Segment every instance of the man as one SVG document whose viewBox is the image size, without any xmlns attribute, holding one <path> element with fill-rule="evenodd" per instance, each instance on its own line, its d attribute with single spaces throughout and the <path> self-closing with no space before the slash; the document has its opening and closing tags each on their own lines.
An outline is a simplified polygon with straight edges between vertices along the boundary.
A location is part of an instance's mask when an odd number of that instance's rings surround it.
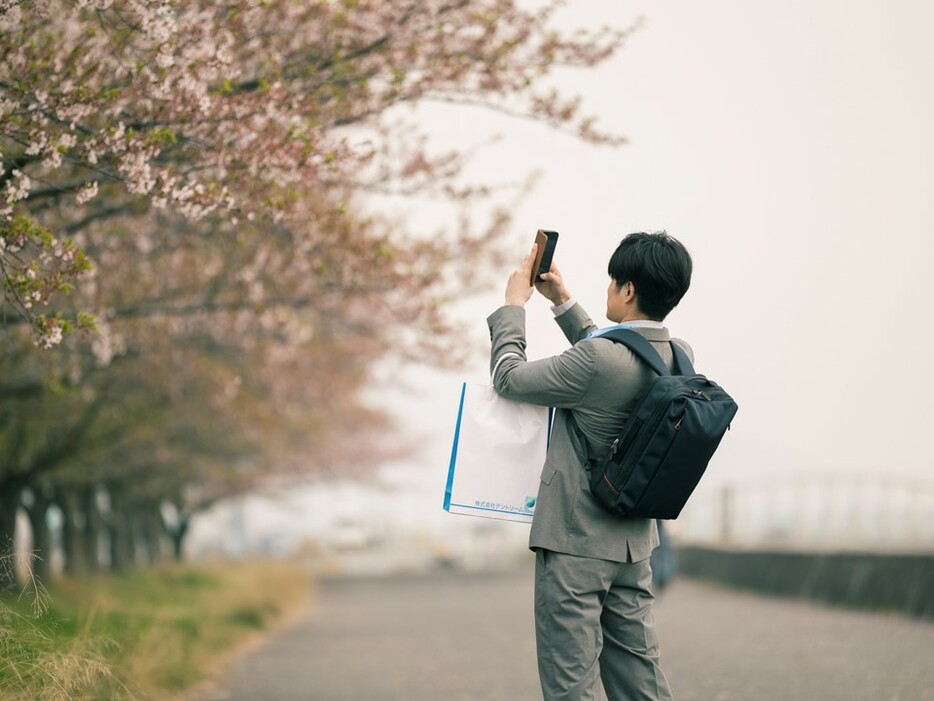
<svg viewBox="0 0 934 701">
<path fill-rule="evenodd" d="M 655 520 L 617 517 L 604 509 L 590 493 L 586 456 L 603 456 L 655 374 L 626 347 L 604 338 L 581 307 L 573 301 L 555 264 L 535 285 L 552 303 L 557 322 L 573 346 L 560 355 L 532 362 L 525 360 L 525 305 L 534 290 L 529 283 L 535 246 L 506 284 L 505 305 L 488 317 L 492 340 L 491 369 L 495 367 L 494 388 L 503 397 L 557 408 L 553 431 L 543 471 L 530 536 L 530 548 L 536 552 L 535 615 L 539 673 L 545 701 L 574 701 L 597 698 L 601 681 L 610 701 L 671 700 L 670 688 L 660 666 L 652 603 L 650 555 L 659 542 Z M 689 288 L 693 261 L 682 244 L 665 233 L 635 233 L 624 238 L 610 258 L 606 310 L 608 320 L 644 335 L 672 369 L 673 359 L 669 334 L 662 322 Z M 693 360 L 690 347 L 678 341 Z"/>
</svg>

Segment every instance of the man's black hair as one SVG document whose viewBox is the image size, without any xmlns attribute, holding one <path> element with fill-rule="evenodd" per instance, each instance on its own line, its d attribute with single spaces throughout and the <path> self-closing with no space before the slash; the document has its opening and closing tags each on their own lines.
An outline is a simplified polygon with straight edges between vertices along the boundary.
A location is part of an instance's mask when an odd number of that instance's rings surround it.
<svg viewBox="0 0 934 701">
<path fill-rule="evenodd" d="M 692 260 L 686 248 L 677 240 L 665 232 L 651 233 L 640 232 L 626 235 L 610 258 L 608 272 L 619 288 L 628 281 L 634 285 L 638 309 L 652 320 L 662 321 L 680 301 L 689 288 L 692 271 Z"/>
</svg>

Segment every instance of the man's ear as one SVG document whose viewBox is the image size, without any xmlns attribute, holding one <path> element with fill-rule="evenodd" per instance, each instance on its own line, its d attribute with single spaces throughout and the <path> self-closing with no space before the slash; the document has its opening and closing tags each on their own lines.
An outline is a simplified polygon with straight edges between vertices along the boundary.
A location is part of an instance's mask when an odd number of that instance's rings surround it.
<svg viewBox="0 0 934 701">
<path fill-rule="evenodd" d="M 630 281 L 627 281 L 623 286 L 622 290 L 621 290 L 624 296 L 624 300 L 628 302 L 636 297 L 636 293 L 634 284 Z"/>
<path fill-rule="evenodd" d="M 641 316 L 643 313 L 639 304 L 636 288 L 632 282 L 626 282 L 626 288 L 623 290 L 624 294 L 624 299 L 627 304 L 632 304 L 634 310 Z"/>
</svg>

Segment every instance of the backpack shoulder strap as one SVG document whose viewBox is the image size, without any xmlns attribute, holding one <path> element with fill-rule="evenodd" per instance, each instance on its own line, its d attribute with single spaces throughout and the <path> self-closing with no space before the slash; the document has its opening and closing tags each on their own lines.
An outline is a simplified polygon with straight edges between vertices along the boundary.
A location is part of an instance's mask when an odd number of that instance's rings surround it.
<svg viewBox="0 0 934 701">
<path fill-rule="evenodd" d="M 647 339 L 637 332 L 629 329 L 616 329 L 600 335 L 601 336 L 626 346 L 638 357 L 647 364 L 660 376 L 672 375 L 659 354 Z M 674 358 L 675 374 L 684 375 L 691 375 L 695 374 L 692 364 L 683 349 L 674 342 L 670 342 Z"/>
<path fill-rule="evenodd" d="M 678 375 L 696 375 L 693 365 L 684 349 L 672 340 L 670 344 L 672 349 L 675 363 L 675 369 Z"/>
</svg>

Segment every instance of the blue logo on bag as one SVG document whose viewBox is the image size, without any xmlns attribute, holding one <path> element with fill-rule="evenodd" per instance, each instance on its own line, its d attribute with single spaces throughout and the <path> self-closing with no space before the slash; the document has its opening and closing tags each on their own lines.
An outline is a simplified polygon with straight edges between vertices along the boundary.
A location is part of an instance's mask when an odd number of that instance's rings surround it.
<svg viewBox="0 0 934 701">
<path fill-rule="evenodd" d="M 527 496 L 524 503 L 525 511 L 528 512 L 533 512 L 538 498 L 531 496 Z"/>
</svg>

